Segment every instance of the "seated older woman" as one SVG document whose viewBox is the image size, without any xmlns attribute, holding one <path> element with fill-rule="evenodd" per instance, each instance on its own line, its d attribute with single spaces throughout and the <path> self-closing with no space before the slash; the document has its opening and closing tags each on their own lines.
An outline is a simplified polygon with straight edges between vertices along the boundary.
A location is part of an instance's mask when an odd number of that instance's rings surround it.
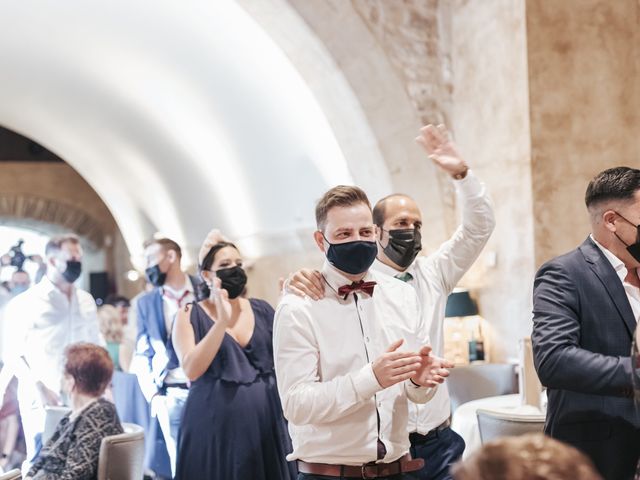
<svg viewBox="0 0 640 480">
<path fill-rule="evenodd" d="M 122 433 L 123 431 L 114 405 L 101 397 L 110 383 L 114 368 L 112 360 L 105 349 L 96 345 L 87 343 L 79 343 L 68 346 L 65 352 L 66 361 L 63 379 L 63 391 L 67 394 L 73 410 L 60 421 L 53 435 L 44 447 L 24 480 L 90 480 L 96 478 L 100 446 L 102 439 L 106 436 Z"/>
</svg>

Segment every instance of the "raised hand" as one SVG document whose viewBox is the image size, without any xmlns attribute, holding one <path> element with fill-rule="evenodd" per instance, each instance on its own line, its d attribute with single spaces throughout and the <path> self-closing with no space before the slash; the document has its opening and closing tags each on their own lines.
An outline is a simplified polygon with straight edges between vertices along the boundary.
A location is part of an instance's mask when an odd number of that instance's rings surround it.
<svg viewBox="0 0 640 480">
<path fill-rule="evenodd" d="M 469 167 L 457 151 L 453 142 L 451 141 L 449 133 L 445 126 L 441 124 L 436 127 L 432 124 L 420 128 L 420 134 L 415 140 L 424 147 L 427 152 L 429 157 L 436 165 L 456 179 L 464 178 Z"/>
<path fill-rule="evenodd" d="M 285 283 L 285 288 L 288 293 L 292 293 L 303 298 L 307 296 L 314 300 L 318 300 L 324 297 L 324 281 L 322 275 L 317 270 L 303 269 L 291 274 Z"/>
<path fill-rule="evenodd" d="M 231 322 L 232 308 L 229 299 L 227 290 L 221 288 L 221 280 L 217 277 L 213 279 L 213 285 L 211 289 L 210 298 L 215 303 L 216 313 L 216 321 L 226 326 L 229 326 Z"/>
<path fill-rule="evenodd" d="M 416 372 L 415 376 L 412 376 L 411 379 L 415 384 L 426 387 L 433 387 L 444 382 L 445 378 L 449 376 L 449 369 L 454 367 L 453 363 L 445 359 L 433 356 L 431 353 L 431 347 L 427 346 L 423 346 L 419 352 L 421 360 L 420 365 Z"/>
<path fill-rule="evenodd" d="M 421 356 L 415 352 L 398 352 L 397 350 L 405 340 L 400 339 L 391 344 L 388 348 L 387 351 L 375 360 L 372 365 L 375 376 L 381 387 L 386 388 L 398 383 L 402 382 L 416 375 L 421 365 Z"/>
</svg>

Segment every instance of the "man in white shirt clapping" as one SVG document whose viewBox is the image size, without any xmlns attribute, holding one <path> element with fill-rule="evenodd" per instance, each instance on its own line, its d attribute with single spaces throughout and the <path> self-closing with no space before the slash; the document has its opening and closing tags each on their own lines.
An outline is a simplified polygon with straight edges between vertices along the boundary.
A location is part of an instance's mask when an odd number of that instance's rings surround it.
<svg viewBox="0 0 640 480">
<path fill-rule="evenodd" d="M 491 203 L 485 187 L 472 172 L 453 144 L 445 127 L 429 125 L 422 128 L 416 141 L 424 147 L 431 160 L 443 171 L 451 176 L 462 207 L 462 222 L 448 241 L 442 244 L 437 251 L 427 256 L 417 256 L 421 248 L 422 213 L 414 200 L 406 194 L 393 194 L 378 201 L 373 210 L 374 223 L 378 226 L 378 254 L 371 271 L 400 279 L 415 289 L 421 306 L 423 322 L 431 339 L 434 355 L 443 355 L 444 347 L 443 323 L 447 297 L 480 254 L 496 225 Z M 449 427 L 450 401 L 447 387 L 443 384 L 428 405 L 409 404 L 409 429 L 412 456 L 425 459 L 425 467 L 416 475 L 421 480 L 451 480 L 450 466 L 461 458 L 465 446 L 462 438 Z M 305 269 L 291 275 L 286 286 L 286 291 L 321 299 L 326 291 L 320 272 Z"/>
<path fill-rule="evenodd" d="M 293 446 L 287 460 L 297 460 L 301 477 L 308 480 L 327 477 L 346 478 L 411 478 L 403 474 L 421 469 L 422 461 L 411 460 L 407 433 L 408 399 L 416 403 L 426 403 L 448 374 L 449 362 L 432 357 L 416 293 L 411 287 L 388 276 L 374 274 L 368 271 L 376 256 L 376 231 L 369 202 L 364 192 L 356 187 L 339 186 L 327 191 L 316 207 L 317 232 L 313 235 L 317 244 L 327 257 L 321 275 L 328 291 L 323 299 L 316 301 L 291 294 L 284 295 L 277 309 L 274 328 L 274 354 L 278 387 L 285 416 L 288 420 Z"/>
</svg>

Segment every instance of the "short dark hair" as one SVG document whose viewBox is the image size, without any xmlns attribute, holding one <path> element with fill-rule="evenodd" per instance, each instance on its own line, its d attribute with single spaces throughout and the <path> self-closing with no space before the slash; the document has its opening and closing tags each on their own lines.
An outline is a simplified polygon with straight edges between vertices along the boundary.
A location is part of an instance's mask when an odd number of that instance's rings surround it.
<svg viewBox="0 0 640 480">
<path fill-rule="evenodd" d="M 202 263 L 199 267 L 201 271 L 205 270 L 209 270 L 215 258 L 215 255 L 222 249 L 228 247 L 232 247 L 238 251 L 239 251 L 235 244 L 226 241 L 222 241 L 212 246 L 208 253 L 204 256 Z"/>
<path fill-rule="evenodd" d="M 80 393 L 92 396 L 100 396 L 104 393 L 112 378 L 114 367 L 113 362 L 106 349 L 95 344 L 80 342 L 68 346 L 65 350 L 65 364 L 64 371 L 74 379 L 76 387 Z"/>
<path fill-rule="evenodd" d="M 113 306 L 118 307 L 118 306 L 129 307 L 131 306 L 130 301 L 127 297 L 121 295 L 113 294 L 109 294 L 104 301 L 104 304 Z"/>
<path fill-rule="evenodd" d="M 328 213 L 333 207 L 344 207 L 353 205 L 359 203 L 363 203 L 371 210 L 371 205 L 365 192 L 357 186 L 351 186 L 339 185 L 326 192 L 316 205 L 315 213 L 317 226 L 318 230 L 324 230 Z"/>
<path fill-rule="evenodd" d="M 640 170 L 632 168 L 621 166 L 602 171 L 591 180 L 586 190 L 585 197 L 585 203 L 587 208 L 591 208 L 606 201 L 617 200 L 628 201 L 633 199 L 635 194 L 640 188 Z"/>
<path fill-rule="evenodd" d="M 176 252 L 178 258 L 182 258 L 182 253 L 181 248 L 177 242 L 168 238 L 153 238 L 153 239 L 146 241 L 143 246 L 146 250 L 150 246 L 156 244 L 160 245 L 165 251 L 172 250 Z"/>
<path fill-rule="evenodd" d="M 45 247 L 45 255 L 49 256 L 56 253 L 60 251 L 65 243 L 80 244 L 80 240 L 78 236 L 74 234 L 69 233 L 69 234 L 58 235 L 50 238 Z"/>
</svg>

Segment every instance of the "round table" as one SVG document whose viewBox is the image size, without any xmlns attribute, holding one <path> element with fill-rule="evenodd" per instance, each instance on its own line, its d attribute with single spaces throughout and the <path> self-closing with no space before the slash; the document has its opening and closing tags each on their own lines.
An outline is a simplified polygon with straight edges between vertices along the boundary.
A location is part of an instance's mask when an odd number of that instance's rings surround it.
<svg viewBox="0 0 640 480">
<path fill-rule="evenodd" d="M 509 394 L 511 395 L 494 396 L 471 401 L 463 404 L 458 407 L 453 414 L 451 428 L 464 438 L 466 445 L 463 455 L 463 459 L 467 458 L 469 455 L 482 446 L 476 413 L 478 409 L 484 409 L 507 413 L 525 415 L 539 415 L 543 413 L 539 408 L 529 405 L 521 405 L 520 394 Z"/>
</svg>

